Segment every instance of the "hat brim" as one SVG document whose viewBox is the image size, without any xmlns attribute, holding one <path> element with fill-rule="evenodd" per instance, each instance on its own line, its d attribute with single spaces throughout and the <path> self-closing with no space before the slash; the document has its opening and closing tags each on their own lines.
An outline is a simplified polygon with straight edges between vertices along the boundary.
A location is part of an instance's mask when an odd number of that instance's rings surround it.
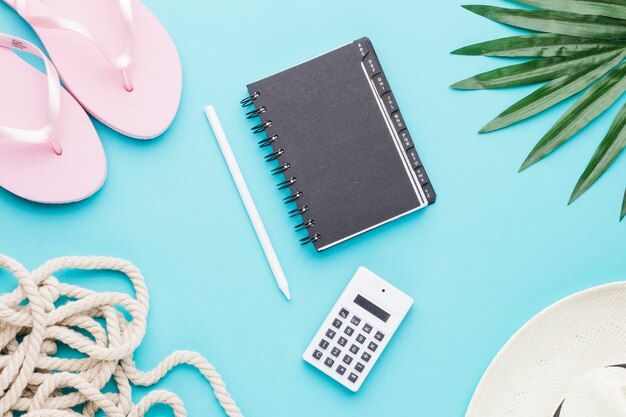
<svg viewBox="0 0 626 417">
<path fill-rule="evenodd" d="M 551 417 L 555 415 L 573 382 L 581 375 L 592 369 L 626 363 L 626 282 L 620 282 L 590 289 L 563 299 L 535 316 L 515 334 L 496 356 L 483 376 L 471 400 L 465 417 Z"/>
</svg>

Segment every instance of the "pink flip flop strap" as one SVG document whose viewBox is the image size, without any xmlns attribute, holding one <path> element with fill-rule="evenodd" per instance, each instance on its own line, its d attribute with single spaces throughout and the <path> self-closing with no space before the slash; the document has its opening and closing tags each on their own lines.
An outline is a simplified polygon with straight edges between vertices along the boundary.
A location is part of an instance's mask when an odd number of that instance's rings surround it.
<svg viewBox="0 0 626 417">
<path fill-rule="evenodd" d="M 6 34 L 0 33 L 0 47 L 15 50 L 23 51 L 32 54 L 41 58 L 44 62 L 47 75 L 48 97 L 48 119 L 46 124 L 41 128 L 34 130 L 19 129 L 0 126 L 0 140 L 10 140 L 25 143 L 49 143 L 56 154 L 60 155 L 63 152 L 61 146 L 55 137 L 55 129 L 59 119 L 61 104 L 61 90 L 58 73 L 52 64 L 41 50 L 29 42 Z"/>
<path fill-rule="evenodd" d="M 124 82 L 124 87 L 129 91 L 133 91 L 133 86 L 127 71 L 132 62 L 135 48 L 134 41 L 134 24 L 132 3 L 131 0 L 118 0 L 122 20 L 124 29 L 125 43 L 125 49 L 119 54 L 115 54 L 110 51 L 101 39 L 85 26 L 77 21 L 71 19 L 60 17 L 47 17 L 32 15 L 29 14 L 28 6 L 29 0 L 16 0 L 16 11 L 32 25 L 41 28 L 59 30 L 68 30 L 79 34 L 89 40 L 101 53 L 110 63 L 114 67 L 122 71 Z"/>
</svg>

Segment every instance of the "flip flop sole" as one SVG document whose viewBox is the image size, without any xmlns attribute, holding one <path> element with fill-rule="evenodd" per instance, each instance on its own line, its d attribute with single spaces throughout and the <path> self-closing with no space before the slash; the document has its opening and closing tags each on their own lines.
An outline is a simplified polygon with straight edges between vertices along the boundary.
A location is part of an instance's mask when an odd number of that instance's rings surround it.
<svg viewBox="0 0 626 417">
<path fill-rule="evenodd" d="M 60 118 L 57 125 L 57 139 L 63 150 L 62 155 L 56 155 L 48 143 L 36 144 L 29 144 L 6 141 L 0 141 L 0 186 L 14 194 L 29 200 L 42 203 L 67 203 L 82 200 L 94 194 L 104 183 L 107 171 L 106 157 L 100 140 L 90 119 L 73 97 L 66 91 L 62 89 Z M 0 47 L 0 66 L 2 73 L 0 80 L 0 125 L 23 129 L 37 129 L 47 121 L 48 100 L 46 75 L 28 64 L 13 52 Z"/>
<path fill-rule="evenodd" d="M 40 38 L 66 87 L 87 111 L 102 123 L 123 134 L 138 139 L 152 139 L 162 134 L 171 125 L 179 107 L 182 89 L 182 70 L 178 53 L 172 39 L 157 18 L 138 0 L 132 0 L 135 38 L 135 54 L 129 72 L 134 88 L 131 93 L 125 90 L 121 71 L 113 67 L 89 40 L 77 33 L 66 30 L 33 28 Z M 82 0 L 42 0 L 29 2 L 29 13 L 36 16 L 61 17 L 79 22 L 102 41 L 113 54 L 124 50 L 123 27 L 119 6 L 116 1 L 98 0 L 86 2 Z M 3 0 L 15 8 L 14 0 Z"/>
</svg>

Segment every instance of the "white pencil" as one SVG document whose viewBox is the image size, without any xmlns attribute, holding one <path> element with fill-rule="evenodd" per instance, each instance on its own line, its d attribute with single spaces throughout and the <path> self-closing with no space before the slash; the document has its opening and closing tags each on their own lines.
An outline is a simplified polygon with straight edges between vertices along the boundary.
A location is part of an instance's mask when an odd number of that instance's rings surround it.
<svg viewBox="0 0 626 417">
<path fill-rule="evenodd" d="M 288 282 L 273 247 L 245 181 L 216 112 L 213 106 L 210 105 L 205 108 L 205 112 L 217 140 L 245 207 L 253 225 L 258 238 L 261 244 L 276 281 L 280 289 L 289 301 L 291 298 Z"/>
</svg>

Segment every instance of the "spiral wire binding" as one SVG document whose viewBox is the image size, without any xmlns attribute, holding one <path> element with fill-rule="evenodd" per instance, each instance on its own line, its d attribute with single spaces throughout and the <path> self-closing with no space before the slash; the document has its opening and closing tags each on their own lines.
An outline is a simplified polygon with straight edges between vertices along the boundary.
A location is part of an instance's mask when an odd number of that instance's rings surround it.
<svg viewBox="0 0 626 417">
<path fill-rule="evenodd" d="M 279 166 L 279 167 L 272 169 L 272 175 L 276 175 L 280 174 L 284 172 L 288 169 L 290 168 L 290 163 L 286 163 L 284 164 Z"/>
<path fill-rule="evenodd" d="M 251 111 L 245 114 L 247 119 L 252 119 L 257 117 L 261 114 L 266 112 L 266 108 L 267 107 L 263 106 Z"/>
<path fill-rule="evenodd" d="M 270 119 L 269 121 L 259 124 L 253 127 L 252 128 L 253 133 L 258 134 L 256 133 L 261 133 L 267 129 L 268 128 L 272 126 L 272 122 Z"/>
<path fill-rule="evenodd" d="M 271 153 L 265 156 L 265 160 L 268 162 L 274 161 L 284 154 L 284 149 L 280 148 L 275 152 Z"/>
<path fill-rule="evenodd" d="M 300 238 L 300 243 L 303 245 L 316 242 L 321 238 L 321 235 L 316 233 L 313 237 L 307 236 L 301 239 Z"/>
<path fill-rule="evenodd" d="M 291 167 L 290 162 L 286 162 L 271 170 L 272 175 L 277 175 L 281 174 L 285 175 L 285 180 L 277 184 L 279 190 L 286 189 L 297 183 L 297 179 L 293 176 L 289 177 L 285 174 Z M 243 108 L 253 105 L 257 99 L 261 96 L 261 92 L 255 91 L 249 96 L 243 99 L 240 103 Z M 260 134 L 273 125 L 271 119 L 251 127 L 253 134 Z M 266 106 L 261 105 L 245 114 L 246 119 L 253 119 L 267 112 Z M 306 231 L 315 226 L 315 219 L 311 218 L 295 226 L 295 232 Z M 258 147 L 263 148 L 270 146 L 279 139 L 279 134 L 274 134 L 265 138 L 258 142 Z M 268 163 L 277 160 L 285 154 L 284 148 L 278 148 L 277 150 L 263 157 Z M 321 239 L 321 235 L 318 232 L 299 239 L 302 245 L 315 243 Z M 288 213 L 290 217 L 302 216 L 311 209 L 307 205 L 303 205 L 292 210 Z M 286 204 L 294 203 L 304 195 L 303 191 L 299 190 L 293 194 L 284 198 L 283 201 Z"/>
<path fill-rule="evenodd" d="M 308 211 L 309 209 L 310 208 L 306 205 L 301 206 L 303 207 L 297 208 L 292 210 L 288 213 L 291 218 L 298 216 L 296 215 L 301 215 Z"/>
<path fill-rule="evenodd" d="M 281 190 L 289 187 L 297 182 L 297 179 L 294 177 L 292 177 L 278 184 L 277 185 L 278 189 Z"/>
<path fill-rule="evenodd" d="M 269 146 L 278 139 L 279 136 L 275 134 L 275 135 L 272 136 L 264 139 L 258 142 L 259 147 L 262 148 Z"/>
<path fill-rule="evenodd" d="M 285 204 L 289 204 L 296 201 L 297 200 L 304 195 L 302 191 L 297 191 L 296 193 L 290 196 L 284 198 L 283 201 Z"/>
<path fill-rule="evenodd" d="M 314 219 L 311 219 L 307 221 L 299 224 L 295 226 L 295 230 L 298 231 L 300 231 L 311 228 L 312 227 L 316 224 L 315 223 Z"/>
<path fill-rule="evenodd" d="M 244 108 L 249 106 L 253 104 L 253 103 L 260 95 L 260 93 L 258 92 L 254 92 L 253 94 L 248 97 L 247 97 L 240 101 L 241 104 Z"/>
</svg>

